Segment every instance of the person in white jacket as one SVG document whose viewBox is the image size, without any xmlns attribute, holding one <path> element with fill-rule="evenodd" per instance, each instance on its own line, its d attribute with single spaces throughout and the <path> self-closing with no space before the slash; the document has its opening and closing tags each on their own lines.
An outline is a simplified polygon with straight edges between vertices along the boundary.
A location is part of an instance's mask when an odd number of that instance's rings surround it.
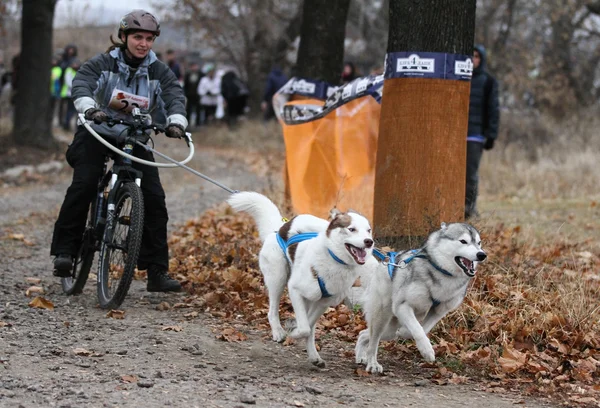
<svg viewBox="0 0 600 408">
<path fill-rule="evenodd" d="M 212 118 L 216 117 L 216 112 L 221 98 L 221 89 L 220 78 L 216 74 L 215 66 L 211 63 L 208 63 L 203 66 L 203 71 L 205 75 L 200 81 L 198 87 L 198 93 L 200 97 L 200 101 L 202 112 L 202 120 L 203 124 L 208 123 Z"/>
</svg>

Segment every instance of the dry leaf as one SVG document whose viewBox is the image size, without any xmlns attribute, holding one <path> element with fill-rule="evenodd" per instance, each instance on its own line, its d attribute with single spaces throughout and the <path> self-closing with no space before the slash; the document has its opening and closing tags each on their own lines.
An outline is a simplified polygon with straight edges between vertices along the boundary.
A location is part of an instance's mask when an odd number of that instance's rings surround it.
<svg viewBox="0 0 600 408">
<path fill-rule="evenodd" d="M 299 407 L 303 407 L 305 406 L 302 402 L 295 400 L 294 399 L 293 404 L 294 406 Z"/>
<path fill-rule="evenodd" d="M 165 301 L 164 301 L 157 305 L 156 310 L 165 311 L 170 309 L 171 307 L 169 303 Z"/>
<path fill-rule="evenodd" d="M 162 331 L 172 331 L 179 332 L 183 330 L 183 327 L 175 325 L 173 326 L 167 326 L 162 328 Z"/>
<path fill-rule="evenodd" d="M 25 280 L 27 282 L 33 285 L 39 285 L 41 283 L 41 279 L 39 278 L 30 277 L 26 277 Z"/>
<path fill-rule="evenodd" d="M 122 375 L 120 380 L 126 383 L 137 383 L 138 379 L 136 376 L 132 375 Z"/>
<path fill-rule="evenodd" d="M 75 355 L 84 356 L 89 356 L 93 353 L 92 352 L 86 349 L 82 348 L 76 348 L 72 350 Z"/>
<path fill-rule="evenodd" d="M 247 336 L 243 333 L 239 332 L 232 328 L 225 328 L 219 336 L 217 336 L 217 339 L 229 342 L 238 342 L 247 340 Z"/>
<path fill-rule="evenodd" d="M 184 317 L 190 319 L 197 317 L 199 314 L 199 312 L 195 311 L 194 311 L 184 314 Z"/>
<path fill-rule="evenodd" d="M 10 327 L 13 326 L 9 323 L 2 321 L 0 321 L 0 327 Z"/>
<path fill-rule="evenodd" d="M 112 309 L 106 314 L 106 318 L 120 319 L 124 319 L 125 315 L 125 311 L 121 310 L 118 310 Z"/>
<path fill-rule="evenodd" d="M 26 291 L 26 296 L 29 297 L 33 294 L 44 294 L 45 292 L 43 288 L 39 286 L 30 286 Z"/>
<path fill-rule="evenodd" d="M 32 300 L 29 304 L 30 307 L 39 308 L 43 309 L 54 310 L 54 306 L 52 302 L 42 297 L 37 297 Z"/>
<path fill-rule="evenodd" d="M 366 377 L 370 376 L 370 373 L 365 370 L 361 368 L 356 368 L 355 373 L 357 376 L 362 377 Z"/>
</svg>

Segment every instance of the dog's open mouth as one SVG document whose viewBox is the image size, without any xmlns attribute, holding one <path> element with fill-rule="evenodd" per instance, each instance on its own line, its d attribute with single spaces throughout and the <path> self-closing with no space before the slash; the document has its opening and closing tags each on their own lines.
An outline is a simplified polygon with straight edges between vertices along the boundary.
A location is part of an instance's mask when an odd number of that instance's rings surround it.
<svg viewBox="0 0 600 408">
<path fill-rule="evenodd" d="M 474 276 L 476 272 L 475 270 L 475 266 L 474 262 L 464 257 L 460 257 L 458 256 L 454 258 L 457 264 L 463 271 L 467 276 L 472 277 Z"/>
<path fill-rule="evenodd" d="M 366 262 L 367 252 L 364 248 L 359 248 L 347 243 L 346 242 L 345 246 L 347 250 L 351 255 L 357 264 L 362 265 Z"/>
</svg>

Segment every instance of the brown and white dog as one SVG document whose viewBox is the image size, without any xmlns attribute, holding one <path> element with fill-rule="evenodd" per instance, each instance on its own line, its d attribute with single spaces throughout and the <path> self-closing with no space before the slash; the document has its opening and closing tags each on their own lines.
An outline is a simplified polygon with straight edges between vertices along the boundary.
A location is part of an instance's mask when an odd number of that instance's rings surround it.
<svg viewBox="0 0 600 408">
<path fill-rule="evenodd" d="M 227 201 L 233 209 L 249 213 L 256 222 L 263 245 L 259 255 L 259 264 L 268 291 L 270 308 L 268 316 L 272 331 L 273 341 L 283 341 L 288 334 L 281 325 L 279 317 L 279 305 L 286 283 L 296 318 L 296 325 L 289 334 L 293 338 L 300 339 L 305 337 L 309 362 L 324 368 L 325 363 L 318 354 L 315 344 L 315 328 L 317 321 L 327 308 L 341 303 L 350 293 L 353 284 L 361 272 L 372 269 L 376 262 L 372 255 L 373 240 L 369 220 L 355 212 L 336 213 L 330 222 L 311 215 L 303 214 L 285 223 L 276 205 L 265 196 L 254 192 L 240 192 L 232 195 Z M 308 239 L 302 240 L 304 233 Z"/>
</svg>

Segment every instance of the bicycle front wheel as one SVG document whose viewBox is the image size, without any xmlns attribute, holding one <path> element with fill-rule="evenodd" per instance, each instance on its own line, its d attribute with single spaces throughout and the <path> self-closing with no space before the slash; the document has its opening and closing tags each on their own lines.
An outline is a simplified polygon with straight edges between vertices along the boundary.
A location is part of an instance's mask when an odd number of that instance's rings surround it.
<svg viewBox="0 0 600 408">
<path fill-rule="evenodd" d="M 94 229 L 88 225 L 86 228 L 77 254 L 74 258 L 71 276 L 62 278 L 61 280 L 63 292 L 68 295 L 74 295 L 79 294 L 82 292 L 86 282 L 94 259 L 95 248 Z"/>
<path fill-rule="evenodd" d="M 124 300 L 133 278 L 142 241 L 144 211 L 143 198 L 140 188 L 133 182 L 125 182 L 119 189 L 116 195 L 114 215 L 111 219 L 107 219 L 106 225 L 100 251 L 100 259 L 97 290 L 100 307 L 106 309 L 114 309 L 119 307 Z"/>
</svg>

